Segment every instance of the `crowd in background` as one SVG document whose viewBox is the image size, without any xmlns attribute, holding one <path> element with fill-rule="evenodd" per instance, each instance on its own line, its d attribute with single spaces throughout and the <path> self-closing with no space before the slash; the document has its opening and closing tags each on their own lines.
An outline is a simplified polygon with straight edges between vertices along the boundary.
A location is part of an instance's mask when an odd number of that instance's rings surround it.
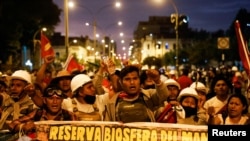
<svg viewBox="0 0 250 141">
<path fill-rule="evenodd" d="M 178 74 L 176 70 L 142 69 L 141 65 L 124 64 L 124 68 L 118 70 L 111 59 L 105 62 L 101 61 L 99 66 L 95 72 L 90 72 L 87 70 L 78 70 L 72 71 L 62 70 L 56 71 L 50 68 L 55 58 L 52 56 L 44 57 L 44 61 L 39 69 L 31 72 L 24 70 L 17 70 L 1 74 L 0 87 L 0 129 L 10 131 L 3 134 L 2 138 L 13 138 L 15 134 L 21 129 L 27 133 L 34 133 L 36 129 L 34 122 L 48 120 L 66 121 L 70 120 L 89 121 L 117 121 L 125 123 L 132 122 L 150 122 L 171 123 L 201 125 L 250 125 L 250 108 L 249 104 L 250 100 L 250 94 L 249 79 L 245 72 L 240 70 L 235 66 L 204 69 L 198 69 L 192 70 L 188 68 L 182 68 Z"/>
</svg>

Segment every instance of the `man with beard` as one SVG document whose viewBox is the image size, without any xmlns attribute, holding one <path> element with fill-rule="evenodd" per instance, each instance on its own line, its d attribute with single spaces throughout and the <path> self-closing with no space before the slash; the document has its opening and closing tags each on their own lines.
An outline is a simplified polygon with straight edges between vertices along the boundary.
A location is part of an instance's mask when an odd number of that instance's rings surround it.
<svg viewBox="0 0 250 141">
<path fill-rule="evenodd" d="M 104 121 L 118 121 L 126 123 L 129 122 L 155 122 L 154 112 L 163 102 L 167 98 L 168 94 L 168 90 L 167 90 L 165 85 L 161 82 L 160 77 L 159 71 L 154 69 L 150 69 L 146 71 L 147 76 L 154 81 L 155 89 L 148 89 L 146 90 L 141 88 L 140 78 L 139 74 L 140 70 L 137 66 L 129 65 L 121 70 L 119 80 L 119 84 L 120 82 L 123 91 L 119 92 L 111 98 L 109 99 L 109 103 L 106 105 Z"/>
<path fill-rule="evenodd" d="M 2 108 L 0 123 L 0 129 L 5 129 L 7 128 L 6 124 L 21 117 L 26 114 L 32 111 L 34 107 L 34 104 L 32 100 L 29 96 L 27 92 L 27 88 L 28 89 L 32 86 L 31 81 L 31 77 L 30 73 L 24 70 L 17 70 L 11 75 L 11 79 L 9 89 L 9 93 L 1 93 L 0 96 L 1 110 Z"/>
<path fill-rule="evenodd" d="M 103 119 L 102 117 L 102 113 L 104 104 L 104 102 L 108 100 L 108 95 L 96 95 L 96 89 L 93 84 L 92 80 L 88 75 L 84 74 L 78 74 L 73 77 L 71 81 L 71 89 L 73 94 L 73 98 L 68 98 L 64 100 L 62 105 L 64 109 L 68 110 L 75 113 L 76 115 L 78 120 L 87 121 L 99 121 Z"/>
<path fill-rule="evenodd" d="M 185 114 L 184 112 L 184 117 L 186 118 L 179 118 L 177 119 L 177 123 L 182 124 L 202 125 L 206 125 L 206 113 L 204 109 L 198 106 L 199 100 L 200 100 L 198 94 L 194 88 L 189 87 L 182 89 L 177 99 L 182 107 L 183 107 Z"/>
<path fill-rule="evenodd" d="M 44 104 L 42 109 L 36 109 L 31 112 L 25 116 L 22 117 L 22 118 L 12 121 L 8 126 L 11 132 L 12 131 L 13 133 L 18 132 L 21 127 L 23 131 L 28 134 L 33 132 L 35 128 L 35 126 L 34 122 L 37 121 L 53 120 L 58 121 L 69 121 L 76 120 L 76 116 L 71 112 L 68 111 L 61 108 L 61 105 L 65 96 L 65 95 L 61 89 L 56 85 L 51 85 L 49 84 L 45 89 L 43 95 L 43 102 Z"/>
</svg>

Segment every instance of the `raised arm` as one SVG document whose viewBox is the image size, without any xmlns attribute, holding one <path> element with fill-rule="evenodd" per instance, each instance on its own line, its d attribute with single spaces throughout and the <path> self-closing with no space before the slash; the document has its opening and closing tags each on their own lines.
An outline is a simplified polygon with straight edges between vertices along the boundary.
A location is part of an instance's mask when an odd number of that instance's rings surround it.
<svg viewBox="0 0 250 141">
<path fill-rule="evenodd" d="M 147 73 L 146 71 L 148 77 L 152 79 L 155 83 L 156 90 L 156 94 L 159 99 L 158 103 L 160 104 L 164 104 L 163 103 L 167 98 L 169 94 L 168 90 L 166 86 L 161 80 L 160 78 L 160 74 L 159 71 L 158 71 L 154 69 L 149 69 L 148 71 L 147 69 Z M 154 96 L 153 94 L 152 96 Z"/>
<path fill-rule="evenodd" d="M 104 63 L 104 62 L 101 61 L 100 64 L 100 66 L 98 70 L 93 79 L 93 83 L 95 88 L 96 88 L 96 91 L 98 95 L 104 94 L 105 92 L 102 86 L 103 77 L 103 73 L 104 73 L 106 68 L 104 67 L 106 67 Z"/>
<path fill-rule="evenodd" d="M 37 73 L 37 75 L 35 83 L 37 83 L 42 89 L 43 90 L 47 85 L 48 84 L 44 83 L 44 80 L 43 82 L 45 76 L 45 72 L 48 66 L 54 61 L 55 57 L 50 55 L 51 56 L 47 56 L 44 58 L 44 62 L 39 69 Z"/>
</svg>

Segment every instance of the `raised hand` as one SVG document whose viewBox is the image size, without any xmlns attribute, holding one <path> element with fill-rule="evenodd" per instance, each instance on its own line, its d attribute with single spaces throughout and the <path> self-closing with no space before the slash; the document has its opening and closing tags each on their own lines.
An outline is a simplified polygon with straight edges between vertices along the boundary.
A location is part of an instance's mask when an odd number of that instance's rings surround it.
<svg viewBox="0 0 250 141">
<path fill-rule="evenodd" d="M 150 78 L 157 84 L 161 83 L 160 76 L 160 75 L 159 71 L 158 71 L 154 69 L 150 69 L 146 71 L 146 73 L 148 77 L 149 78 Z"/>
</svg>

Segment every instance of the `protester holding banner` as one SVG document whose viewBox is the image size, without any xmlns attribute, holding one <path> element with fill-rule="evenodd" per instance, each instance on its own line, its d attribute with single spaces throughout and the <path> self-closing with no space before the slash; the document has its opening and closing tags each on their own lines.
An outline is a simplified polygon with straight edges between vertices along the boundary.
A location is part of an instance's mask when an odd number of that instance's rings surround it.
<svg viewBox="0 0 250 141">
<path fill-rule="evenodd" d="M 119 82 L 121 85 L 123 91 L 119 92 L 111 98 L 106 106 L 104 121 L 118 121 L 126 123 L 129 122 L 155 122 L 154 111 L 162 104 L 164 100 L 166 100 L 169 94 L 168 90 L 166 88 L 165 84 L 160 80 L 160 76 L 159 71 L 152 69 L 147 70 L 146 75 L 154 81 L 156 89 L 150 89 L 146 90 L 141 88 L 140 83 L 140 70 L 137 66 L 131 65 L 127 65 L 121 70 L 120 75 Z"/>
<path fill-rule="evenodd" d="M 200 100 L 198 94 L 194 88 L 188 87 L 181 90 L 181 91 L 177 99 L 179 99 L 178 100 L 180 104 L 183 108 L 185 113 L 185 118 L 178 118 L 177 121 L 178 124 L 184 124 L 201 125 L 205 125 L 207 124 L 206 119 L 206 113 L 205 109 L 202 108 L 198 106 L 199 100 Z"/>
<path fill-rule="evenodd" d="M 34 122 L 37 121 L 52 120 L 61 121 L 71 121 L 76 120 L 76 116 L 73 113 L 63 109 L 61 107 L 63 100 L 66 96 L 60 88 L 56 85 L 48 85 L 45 89 L 43 95 L 43 100 L 44 104 L 42 108 L 43 109 L 36 109 L 31 112 L 25 116 L 22 117 L 13 121 L 9 124 L 9 127 L 10 131 L 15 132 L 22 130 L 26 133 L 31 132 L 29 131 L 34 131 L 35 127 L 35 126 Z"/>
<path fill-rule="evenodd" d="M 213 116 L 210 116 L 209 123 L 209 124 L 216 125 L 242 125 L 249 124 L 250 122 L 250 116 L 246 114 L 248 114 L 248 105 L 249 107 L 247 100 L 245 96 L 241 94 L 234 94 L 230 96 L 226 105 L 227 112 L 222 114 L 218 114 Z"/>
<path fill-rule="evenodd" d="M 102 113 L 103 112 L 105 103 L 108 99 L 108 94 L 106 95 L 96 95 L 96 90 L 93 84 L 92 80 L 88 75 L 84 74 L 78 74 L 73 77 L 71 81 L 71 89 L 74 97 L 65 99 L 62 104 L 63 108 L 75 113 L 77 115 L 77 119 L 79 120 L 86 121 L 98 121 L 103 120 Z"/>
<path fill-rule="evenodd" d="M 34 103 L 30 97 L 34 92 L 33 86 L 31 80 L 31 78 L 30 73 L 24 70 L 16 70 L 11 76 L 10 84 L 8 93 L 1 93 L 0 96 L 1 110 L 2 110 L 0 114 L 1 115 L 0 124 L 0 129 L 2 130 L 6 130 L 8 126 L 7 125 L 14 120 L 18 119 L 32 111 L 35 107 Z M 8 136 L 8 134 L 5 135 Z"/>
</svg>

